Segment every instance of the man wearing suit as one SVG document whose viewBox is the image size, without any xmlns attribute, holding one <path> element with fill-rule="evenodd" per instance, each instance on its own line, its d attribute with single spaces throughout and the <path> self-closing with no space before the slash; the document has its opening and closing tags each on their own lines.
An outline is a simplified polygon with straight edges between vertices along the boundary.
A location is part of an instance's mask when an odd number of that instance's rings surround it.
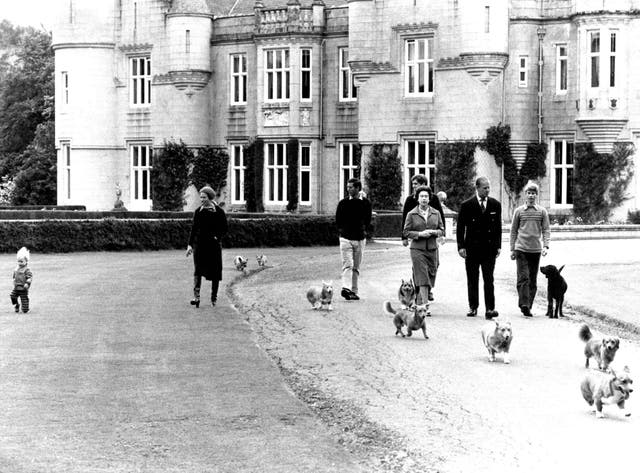
<svg viewBox="0 0 640 473">
<path fill-rule="evenodd" d="M 494 282 L 494 271 L 496 258 L 499 256 L 501 248 L 501 205 L 499 201 L 489 196 L 490 188 L 489 180 L 485 177 L 479 177 L 475 183 L 476 195 L 465 201 L 461 205 L 457 221 L 457 242 L 459 255 L 465 259 L 469 308 L 467 316 L 472 317 L 476 316 L 479 303 L 479 271 L 481 267 L 484 283 L 485 319 L 491 319 L 497 317 L 498 313 L 495 309 Z"/>
</svg>

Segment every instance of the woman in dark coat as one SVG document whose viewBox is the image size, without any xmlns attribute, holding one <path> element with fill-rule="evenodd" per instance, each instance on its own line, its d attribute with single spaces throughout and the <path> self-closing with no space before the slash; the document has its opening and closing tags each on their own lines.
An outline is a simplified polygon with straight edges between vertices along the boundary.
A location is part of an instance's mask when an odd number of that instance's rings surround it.
<svg viewBox="0 0 640 473">
<path fill-rule="evenodd" d="M 222 258 L 221 241 L 222 237 L 227 231 L 227 221 L 225 213 L 222 209 L 214 200 L 216 193 L 211 187 L 205 186 L 200 191 L 201 206 L 195 210 L 187 251 L 187 257 L 193 254 L 195 268 L 194 275 L 194 297 L 190 303 L 198 308 L 200 301 L 200 292 L 202 277 L 212 281 L 211 299 L 212 305 L 216 305 L 219 282 L 222 278 Z"/>
</svg>

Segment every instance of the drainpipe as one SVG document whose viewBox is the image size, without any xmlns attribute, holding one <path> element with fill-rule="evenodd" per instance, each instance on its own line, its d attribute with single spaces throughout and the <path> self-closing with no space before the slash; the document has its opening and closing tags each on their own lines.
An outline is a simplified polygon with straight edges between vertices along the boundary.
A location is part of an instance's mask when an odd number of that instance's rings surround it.
<svg viewBox="0 0 640 473">
<path fill-rule="evenodd" d="M 538 143 L 542 142 L 543 112 L 542 106 L 543 90 L 543 40 L 546 33 L 545 27 L 541 24 L 537 29 L 538 43 Z M 542 21 L 544 14 L 544 0 L 540 0 L 540 17 Z"/>
<path fill-rule="evenodd" d="M 318 180 L 317 191 L 318 213 L 322 213 L 323 208 L 321 183 L 323 178 L 323 172 L 324 140 L 324 109 L 323 104 L 324 100 L 323 71 L 324 55 L 326 39 L 323 39 L 320 44 L 320 53 L 319 57 L 320 61 L 319 72 L 319 128 L 318 151 L 316 154 L 318 160 L 317 165 L 317 170 Z"/>
</svg>

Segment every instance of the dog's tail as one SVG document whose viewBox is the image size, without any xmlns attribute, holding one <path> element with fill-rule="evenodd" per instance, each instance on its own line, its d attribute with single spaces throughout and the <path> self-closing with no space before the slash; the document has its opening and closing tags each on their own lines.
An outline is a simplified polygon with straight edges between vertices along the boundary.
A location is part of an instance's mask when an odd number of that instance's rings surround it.
<svg viewBox="0 0 640 473">
<path fill-rule="evenodd" d="M 579 338 L 585 343 L 589 341 L 593 336 L 589 328 L 586 324 L 583 324 L 579 332 Z"/>
<path fill-rule="evenodd" d="M 387 313 L 395 315 L 398 312 L 391 306 L 391 302 L 388 300 L 386 300 L 383 305 L 383 308 Z"/>
</svg>

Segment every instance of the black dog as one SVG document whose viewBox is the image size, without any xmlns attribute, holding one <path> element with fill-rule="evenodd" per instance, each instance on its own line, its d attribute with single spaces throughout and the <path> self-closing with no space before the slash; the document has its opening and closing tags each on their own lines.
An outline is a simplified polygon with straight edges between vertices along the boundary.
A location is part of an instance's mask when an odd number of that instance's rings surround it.
<svg viewBox="0 0 640 473">
<path fill-rule="evenodd" d="M 548 265 L 540 268 L 541 273 L 545 275 L 548 280 L 547 294 L 548 304 L 547 316 L 551 318 L 558 318 L 558 313 L 563 318 L 562 307 L 565 293 L 566 293 L 568 286 L 565 280 L 560 274 L 564 266 L 564 265 L 558 269 L 553 265 Z M 556 302 L 555 313 L 553 309 L 553 303 L 554 299 Z"/>
</svg>

